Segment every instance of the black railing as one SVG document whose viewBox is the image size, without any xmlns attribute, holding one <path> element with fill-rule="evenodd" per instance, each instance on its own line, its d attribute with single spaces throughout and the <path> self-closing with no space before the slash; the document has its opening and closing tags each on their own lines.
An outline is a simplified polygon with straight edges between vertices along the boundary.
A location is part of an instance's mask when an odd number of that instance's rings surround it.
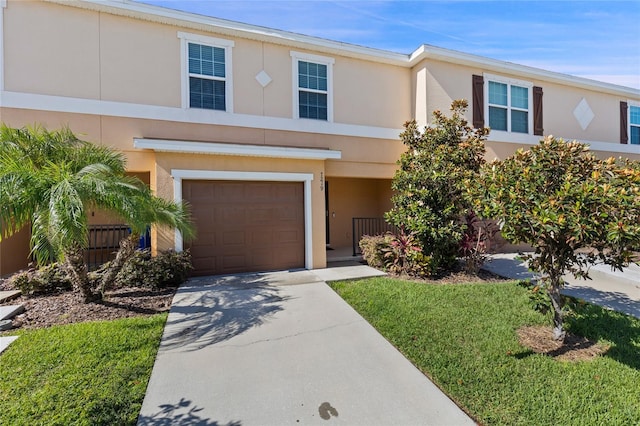
<svg viewBox="0 0 640 426">
<path fill-rule="evenodd" d="M 366 235 L 373 236 L 378 235 L 382 235 L 388 232 L 397 233 L 398 229 L 396 226 L 389 224 L 382 218 L 352 218 L 353 256 L 361 254 L 359 242 L 362 237 Z"/>
<path fill-rule="evenodd" d="M 89 244 L 85 254 L 85 259 L 90 270 L 94 270 L 103 264 L 113 259 L 119 248 L 120 241 L 124 238 L 130 235 L 131 231 L 128 225 L 122 224 L 117 224 L 113 225 L 89 225 Z"/>
</svg>

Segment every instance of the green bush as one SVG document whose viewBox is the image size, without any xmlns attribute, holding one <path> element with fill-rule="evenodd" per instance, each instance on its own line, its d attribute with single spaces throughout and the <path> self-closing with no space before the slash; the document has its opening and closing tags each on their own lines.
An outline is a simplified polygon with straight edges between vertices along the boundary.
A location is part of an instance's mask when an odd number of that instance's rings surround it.
<svg viewBox="0 0 640 426">
<path fill-rule="evenodd" d="M 359 243 L 363 258 L 369 266 L 380 269 L 385 269 L 384 253 L 384 249 L 389 247 L 391 240 L 394 237 L 390 234 L 383 235 L 378 235 L 372 236 L 366 235 L 362 237 Z"/>
<path fill-rule="evenodd" d="M 425 277 L 433 274 L 435 266 L 431 256 L 424 254 L 418 240 L 414 234 L 407 234 L 401 233 L 398 235 L 388 233 L 384 235 L 370 236 L 363 236 L 359 244 L 362 252 L 363 258 L 369 266 L 384 270 L 397 275 L 406 275 L 416 277 Z"/>
<path fill-rule="evenodd" d="M 477 178 L 479 170 L 484 162 L 485 148 L 483 144 L 489 129 L 472 129 L 463 116 L 467 106 L 466 101 L 454 101 L 451 106 L 452 114 L 450 118 L 439 111 L 435 111 L 430 125 L 422 129 L 415 120 L 405 123 L 405 131 L 400 135 L 403 143 L 407 148 L 398 162 L 399 166 L 392 181 L 392 187 L 394 194 L 392 198 L 393 208 L 384 215 L 387 222 L 414 234 L 419 241 L 424 255 L 430 258 L 435 273 L 452 269 L 457 265 L 457 258 L 460 242 L 464 236 L 466 224 L 462 219 L 469 210 L 471 204 L 466 196 L 465 182 Z"/>
<path fill-rule="evenodd" d="M 138 251 L 126 262 L 113 283 L 113 287 L 144 287 L 154 289 L 177 286 L 183 283 L 188 278 L 189 274 L 193 268 L 191 261 L 191 256 L 188 251 L 178 252 L 171 250 L 159 253 L 157 256 L 153 257 L 148 249 Z"/>
<path fill-rule="evenodd" d="M 49 294 L 72 290 L 72 285 L 67 274 L 62 265 L 58 263 L 53 263 L 38 269 L 32 269 L 14 274 L 10 279 L 10 283 L 16 288 L 20 290 L 24 295 L 31 296 Z"/>
<path fill-rule="evenodd" d="M 399 275 L 404 275 L 422 278 L 434 274 L 436 265 L 432 256 L 425 254 L 415 233 L 406 234 L 402 232 L 397 235 L 393 235 L 388 246 L 382 249 L 386 269 L 390 272 Z"/>
</svg>

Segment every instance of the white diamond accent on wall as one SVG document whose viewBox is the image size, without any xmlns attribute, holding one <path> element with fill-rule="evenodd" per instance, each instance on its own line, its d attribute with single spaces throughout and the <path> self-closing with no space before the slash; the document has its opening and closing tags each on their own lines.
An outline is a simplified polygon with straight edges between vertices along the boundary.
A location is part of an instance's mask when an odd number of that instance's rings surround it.
<svg viewBox="0 0 640 426">
<path fill-rule="evenodd" d="M 572 113 L 584 131 L 587 128 L 595 116 L 589 105 L 586 100 L 587 99 L 582 98 L 582 100 L 578 104 Z"/>
<path fill-rule="evenodd" d="M 272 80 L 270 76 L 263 70 L 255 76 L 256 80 L 261 84 L 263 88 L 267 86 Z"/>
</svg>

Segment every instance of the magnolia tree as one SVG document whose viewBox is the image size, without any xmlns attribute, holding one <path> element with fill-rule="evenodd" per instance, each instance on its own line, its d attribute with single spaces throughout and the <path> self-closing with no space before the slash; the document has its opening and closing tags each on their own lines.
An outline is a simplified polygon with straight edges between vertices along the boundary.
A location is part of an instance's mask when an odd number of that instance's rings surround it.
<svg viewBox="0 0 640 426">
<path fill-rule="evenodd" d="M 464 215 L 468 213 L 469 203 L 465 197 L 465 180 L 477 175 L 484 161 L 485 148 L 484 143 L 488 129 L 474 129 L 469 126 L 463 115 L 468 103 L 463 100 L 456 100 L 451 105 L 452 117 L 447 117 L 439 111 L 433 112 L 433 123 L 421 132 L 415 120 L 405 123 L 405 130 L 400 136 L 407 149 L 398 162 L 399 167 L 393 179 L 392 189 L 396 192 L 392 199 L 393 207 L 385 216 L 387 221 L 413 235 L 420 241 L 424 256 L 430 257 L 432 266 L 436 269 L 447 268 L 455 262 L 465 230 Z"/>
<path fill-rule="evenodd" d="M 590 153 L 587 146 L 578 142 L 569 142 L 549 136 L 528 151 L 519 150 L 510 158 L 485 165 L 477 182 L 469 180 L 468 185 L 477 209 L 486 217 L 496 218 L 501 224 L 503 237 L 512 243 L 527 243 L 535 248 L 535 254 L 525 256 L 530 268 L 540 275 L 540 284 L 549 294 L 554 314 L 554 337 L 563 342 L 565 335 L 563 324 L 563 300 L 559 293 L 564 284 L 563 275 L 570 272 L 577 278 L 588 278 L 588 267 L 597 262 L 608 264 L 619 270 L 633 259 L 633 249 L 640 249 L 640 163 L 627 160 L 600 160 Z"/>
</svg>

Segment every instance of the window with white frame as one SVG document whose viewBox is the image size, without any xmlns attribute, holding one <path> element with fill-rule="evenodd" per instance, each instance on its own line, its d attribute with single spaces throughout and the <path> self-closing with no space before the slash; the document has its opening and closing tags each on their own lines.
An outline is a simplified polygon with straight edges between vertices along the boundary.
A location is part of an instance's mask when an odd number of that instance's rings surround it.
<svg viewBox="0 0 640 426">
<path fill-rule="evenodd" d="M 635 106 L 631 105 L 629 108 L 629 144 L 640 144 L 640 106 Z"/>
<path fill-rule="evenodd" d="M 224 111 L 232 112 L 231 48 L 235 45 L 232 41 L 179 32 L 178 37 L 182 39 L 183 70 L 182 75 L 183 99 L 183 107 Z"/>
<path fill-rule="evenodd" d="M 532 134 L 532 96 L 531 92 L 532 84 L 526 82 L 514 81 L 491 76 L 487 76 L 488 83 L 487 88 L 487 109 L 488 123 L 490 128 L 494 130 L 528 134 Z"/>
<path fill-rule="evenodd" d="M 333 58 L 328 58 L 316 55 L 305 54 L 297 52 L 291 52 L 293 63 L 292 74 L 293 72 L 294 91 L 294 118 L 304 118 L 328 121 L 333 121 L 332 78 L 332 66 L 334 62 Z"/>
</svg>

